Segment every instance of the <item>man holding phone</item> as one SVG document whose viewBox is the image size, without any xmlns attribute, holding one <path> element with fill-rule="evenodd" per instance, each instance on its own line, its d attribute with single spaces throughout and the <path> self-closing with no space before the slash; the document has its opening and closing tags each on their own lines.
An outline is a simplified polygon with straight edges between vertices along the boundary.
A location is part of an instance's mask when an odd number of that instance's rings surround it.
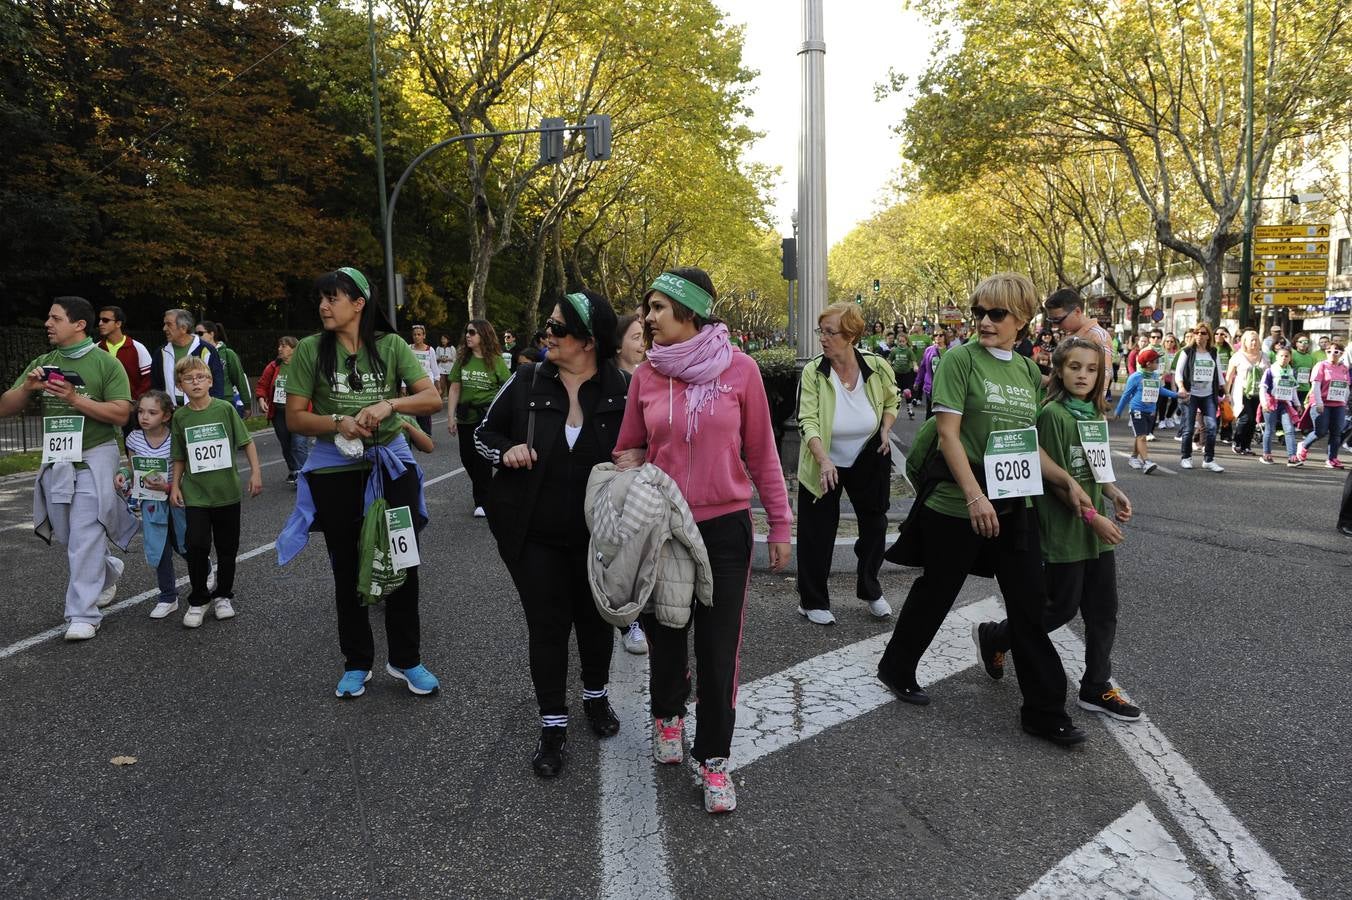
<svg viewBox="0 0 1352 900">
<path fill-rule="evenodd" d="M 50 308 L 45 331 L 56 349 L 35 359 L 0 398 L 0 417 L 21 414 L 33 394 L 41 394 L 43 425 L 43 460 L 34 486 L 34 528 L 37 535 L 50 544 L 53 538 L 67 547 L 69 575 L 65 599 L 66 640 L 85 640 L 94 637 L 102 619 L 101 608 L 112 602 L 124 563 L 108 552 L 107 538 L 125 550 L 137 531 L 137 524 L 113 487 L 119 459 L 117 431 L 131 413 L 131 391 L 125 370 L 112 355 L 99 351 L 87 333 L 96 320 L 92 305 L 80 297 L 57 297 Z"/>
</svg>

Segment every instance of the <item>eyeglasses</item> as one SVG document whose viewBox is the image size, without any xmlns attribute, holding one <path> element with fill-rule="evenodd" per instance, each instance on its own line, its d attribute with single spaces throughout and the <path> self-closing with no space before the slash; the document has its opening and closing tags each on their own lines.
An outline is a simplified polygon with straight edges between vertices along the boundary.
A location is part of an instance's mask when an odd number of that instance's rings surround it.
<svg viewBox="0 0 1352 900">
<path fill-rule="evenodd" d="M 815 335 L 822 336 L 832 338 L 838 337 L 844 332 L 825 329 L 819 327 L 814 329 Z"/>
<path fill-rule="evenodd" d="M 467 336 L 475 336 L 479 333 L 474 329 L 466 329 L 465 334 Z"/>
<path fill-rule="evenodd" d="M 363 388 L 361 377 L 357 370 L 357 357 L 355 353 L 347 357 L 346 363 L 347 371 L 346 382 L 349 388 L 353 392 L 361 392 Z"/>
<path fill-rule="evenodd" d="M 100 317 L 97 321 L 101 324 L 108 324 L 116 322 L 116 319 L 112 318 L 108 318 Z"/>
<path fill-rule="evenodd" d="M 998 324 L 1002 322 L 1011 314 L 1011 310 L 1004 308 L 994 308 L 988 309 L 974 304 L 971 308 L 971 315 L 974 321 L 979 323 L 983 318 L 987 318 L 993 323 Z M 1052 320 L 1058 322 L 1061 320 Z"/>
<path fill-rule="evenodd" d="M 572 329 L 565 323 L 551 318 L 546 320 L 545 324 L 545 328 L 550 334 L 556 338 L 561 338 L 566 337 L 573 333 Z"/>
<path fill-rule="evenodd" d="M 1058 325 L 1072 314 L 1068 312 L 1058 317 L 1052 317 L 1049 315 L 1044 315 L 1044 320 L 1048 323 L 1054 325 Z"/>
<path fill-rule="evenodd" d="M 181 381 L 186 384 L 191 384 L 212 381 L 212 376 L 208 373 L 200 373 L 182 376 Z"/>
</svg>

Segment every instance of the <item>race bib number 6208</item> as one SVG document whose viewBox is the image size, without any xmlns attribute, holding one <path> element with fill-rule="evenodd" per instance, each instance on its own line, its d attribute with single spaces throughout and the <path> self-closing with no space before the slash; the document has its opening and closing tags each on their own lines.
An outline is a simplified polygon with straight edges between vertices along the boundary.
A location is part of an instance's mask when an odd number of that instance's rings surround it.
<svg viewBox="0 0 1352 900">
<path fill-rule="evenodd" d="M 1042 495 L 1043 489 L 1036 428 L 1029 428 L 991 432 L 988 437 L 984 461 L 987 494 L 992 500 Z"/>
</svg>

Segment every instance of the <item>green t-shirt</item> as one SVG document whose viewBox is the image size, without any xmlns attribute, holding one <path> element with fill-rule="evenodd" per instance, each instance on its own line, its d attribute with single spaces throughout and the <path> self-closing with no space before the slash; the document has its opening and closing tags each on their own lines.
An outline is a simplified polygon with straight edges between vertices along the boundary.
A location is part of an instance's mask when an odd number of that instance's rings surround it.
<svg viewBox="0 0 1352 900">
<path fill-rule="evenodd" d="M 1103 553 L 1111 550 L 1112 546 L 1100 541 L 1083 518 L 1050 492 L 1033 499 L 1039 522 L 1042 558 L 1048 563 L 1069 563 L 1098 558 Z M 1039 444 L 1055 462 L 1069 473 L 1089 495 L 1100 515 L 1107 515 L 1102 486 L 1094 480 L 1090 464 L 1084 452 L 1076 420 L 1062 402 L 1050 402 L 1043 406 L 1037 417 Z"/>
<path fill-rule="evenodd" d="M 348 384 L 349 360 L 352 356 L 338 341 L 335 348 L 336 371 L 331 382 L 327 374 L 318 372 L 318 352 L 321 335 L 312 335 L 302 339 L 293 354 L 286 386 L 287 395 L 308 398 L 316 414 L 327 416 L 335 414 L 354 416 L 363 409 L 381 400 L 397 398 L 401 382 L 412 386 L 428 376 L 409 345 L 397 334 L 385 334 L 378 339 L 377 347 L 385 366 L 384 380 L 378 378 L 366 348 L 362 345 L 356 354 L 356 370 L 361 380 L 361 390 L 353 392 Z M 372 439 L 375 444 L 387 445 L 400 434 L 400 426 L 396 416 L 387 416 Z M 321 473 L 370 468 L 364 459 L 351 464 L 315 470 Z M 318 435 L 318 440 L 333 443 L 334 433 Z"/>
<path fill-rule="evenodd" d="M 212 397 L 205 409 L 197 410 L 185 405 L 176 409 L 171 419 L 171 458 L 186 463 L 180 484 L 186 507 L 207 508 L 227 506 L 242 501 L 242 494 L 236 466 L 238 451 L 253 441 L 246 428 L 230 403 Z M 218 469 L 193 473 L 190 459 L 215 460 L 227 449 L 230 455 L 229 465 Z M 218 441 L 225 441 L 225 449 L 219 448 Z"/>
<path fill-rule="evenodd" d="M 917 356 L 922 355 L 924 350 L 933 343 L 929 336 L 919 335 L 909 337 L 910 344 Z"/>
<path fill-rule="evenodd" d="M 875 353 L 879 353 L 879 346 L 886 341 L 885 335 L 869 334 L 864 337 L 861 341 L 863 348 Z"/>
<path fill-rule="evenodd" d="M 899 346 L 892 349 L 891 361 L 895 372 L 899 374 L 908 374 L 914 370 L 915 352 L 912 346 Z"/>
<path fill-rule="evenodd" d="M 120 362 L 110 354 L 95 347 L 77 359 L 63 358 L 57 349 L 40 356 L 27 365 L 13 383 L 11 389 L 22 387 L 28 373 L 41 366 L 58 366 L 69 381 L 75 381 L 71 376 L 77 375 L 82 384 L 74 384 L 77 393 L 96 401 L 126 400 L 130 405 L 132 399 L 128 378 Z M 83 448 L 89 449 L 117 439 L 120 431 L 116 426 L 84 416 L 82 433 Z M 39 394 L 43 417 L 80 415 L 69 404 L 42 391 Z"/>
<path fill-rule="evenodd" d="M 936 409 L 941 406 L 962 412 L 960 439 L 974 474 L 983 473 L 987 439 L 991 431 L 1027 428 L 1036 422 L 1041 373 L 1032 361 L 1016 353 L 1007 361 L 999 360 L 981 345 L 963 344 L 949 348 L 944 354 L 944 365 L 936 369 L 932 400 Z M 945 481 L 936 486 L 925 505 L 939 513 L 966 519 L 970 515 L 961 489 L 955 482 Z"/>
<path fill-rule="evenodd" d="M 1310 385 L 1310 378 L 1313 368 L 1317 361 L 1315 353 L 1302 353 L 1293 349 L 1291 353 L 1292 367 L 1295 371 L 1298 386 L 1304 389 L 1308 389 Z"/>
<path fill-rule="evenodd" d="M 460 403 L 477 408 L 468 415 L 456 414 L 457 424 L 476 424 L 482 416 L 482 410 L 491 404 L 500 389 L 510 379 L 510 372 L 506 364 L 500 356 L 495 356 L 490 365 L 478 356 L 472 355 L 463 366 L 457 361 L 447 375 L 447 384 L 461 384 Z"/>
</svg>

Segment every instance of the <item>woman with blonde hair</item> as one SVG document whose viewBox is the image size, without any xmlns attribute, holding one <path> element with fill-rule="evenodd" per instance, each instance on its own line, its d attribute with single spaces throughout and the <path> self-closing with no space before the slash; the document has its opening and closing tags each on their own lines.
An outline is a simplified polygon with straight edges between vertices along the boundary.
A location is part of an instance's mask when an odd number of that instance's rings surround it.
<svg viewBox="0 0 1352 900">
<path fill-rule="evenodd" d="M 798 471 L 799 502 L 798 561 L 799 613 L 816 625 L 834 625 L 828 589 L 842 491 L 847 493 L 858 520 L 859 535 L 855 543 L 857 594 L 875 618 L 886 618 L 892 614 L 878 579 L 884 553 L 891 472 L 890 431 L 899 411 L 898 392 L 891 363 L 880 355 L 855 348 L 866 326 L 855 304 L 840 301 L 825 308 L 818 318 L 817 334 L 822 353 L 804 366 L 800 377 L 797 416 L 801 438 Z"/>
<path fill-rule="evenodd" d="M 924 569 L 912 585 L 878 669 L 878 678 L 904 702 L 925 706 L 931 700 L 917 680 L 917 667 L 969 575 L 995 576 L 1003 593 L 1008 616 L 1010 645 L 1018 661 L 1017 674 L 1023 696 L 1022 727 L 1028 733 L 1066 747 L 1086 739 L 1065 711 L 1066 674 L 1041 621 L 1045 594 L 1038 523 L 1028 499 L 1042 494 L 1046 483 L 1073 512 L 1089 515 L 1094 505 L 1083 489 L 1038 445 L 1036 423 L 1042 374 L 1035 364 L 1012 349 L 1039 311 L 1038 293 L 1028 277 L 1004 272 L 981 281 L 970 299 L 978 342 L 952 346 L 945 354 L 933 388 L 934 427 L 937 433 L 923 462 L 912 513 L 886 559 Z M 922 441 L 919 435 L 912 452 L 919 451 Z"/>
</svg>

